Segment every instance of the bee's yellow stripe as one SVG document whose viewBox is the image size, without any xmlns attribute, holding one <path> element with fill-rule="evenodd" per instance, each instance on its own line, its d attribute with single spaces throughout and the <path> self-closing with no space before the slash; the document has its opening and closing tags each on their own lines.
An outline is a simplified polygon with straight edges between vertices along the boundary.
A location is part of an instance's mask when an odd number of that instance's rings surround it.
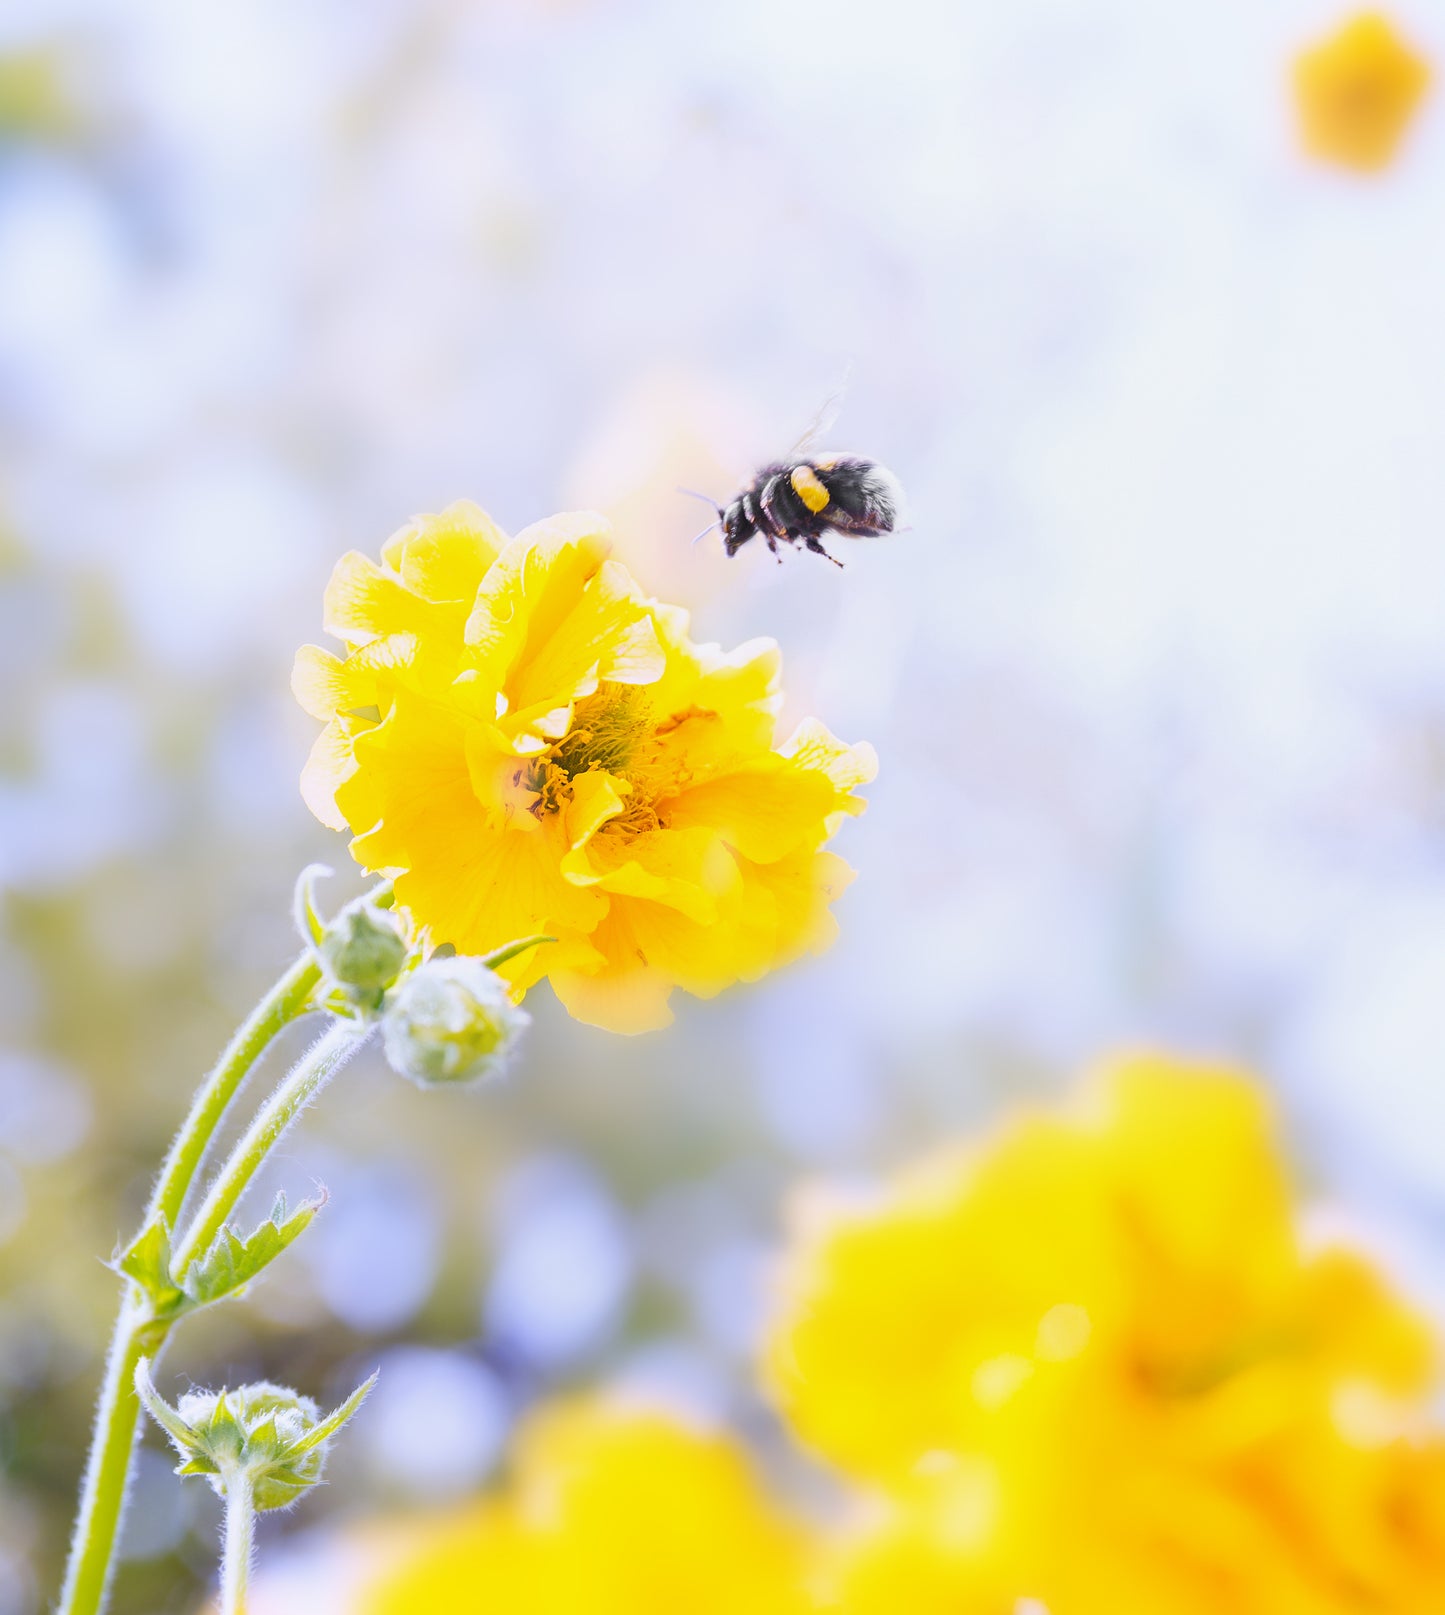
<svg viewBox="0 0 1445 1615">
<path fill-rule="evenodd" d="M 818 514 L 830 503 L 830 494 L 811 467 L 807 465 L 799 465 L 792 471 L 790 479 L 791 486 L 811 513 Z"/>
</svg>

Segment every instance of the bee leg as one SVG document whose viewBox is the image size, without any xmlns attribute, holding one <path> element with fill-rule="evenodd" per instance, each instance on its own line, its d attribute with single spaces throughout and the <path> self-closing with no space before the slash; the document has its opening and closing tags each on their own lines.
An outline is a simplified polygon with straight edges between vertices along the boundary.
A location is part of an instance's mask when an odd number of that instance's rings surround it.
<svg viewBox="0 0 1445 1615">
<path fill-rule="evenodd" d="M 804 537 L 807 549 L 822 556 L 841 569 L 845 564 L 831 555 L 822 545 L 817 535 L 809 534 Z"/>
</svg>

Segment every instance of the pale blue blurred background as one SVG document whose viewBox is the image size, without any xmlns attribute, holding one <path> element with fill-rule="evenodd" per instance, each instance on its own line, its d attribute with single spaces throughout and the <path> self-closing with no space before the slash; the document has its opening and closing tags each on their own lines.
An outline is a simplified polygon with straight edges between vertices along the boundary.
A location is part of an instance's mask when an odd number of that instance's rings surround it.
<svg viewBox="0 0 1445 1615">
<path fill-rule="evenodd" d="M 199 1072 L 292 945 L 284 910 L 297 868 L 346 850 L 307 818 L 295 785 L 313 727 L 286 693 L 294 646 L 319 636 L 321 587 L 336 556 L 464 495 L 514 529 L 561 506 L 596 505 L 618 520 L 618 550 L 651 589 L 692 606 L 701 638 L 780 638 L 791 706 L 880 751 L 870 810 L 838 843 L 858 871 L 834 952 L 629 1043 L 567 1023 L 540 992 L 528 1061 L 507 1089 L 462 1097 L 415 1094 L 374 1064 L 347 1076 L 290 1144 L 276 1181 L 333 1190 L 318 1227 L 249 1300 L 191 1328 L 166 1364 L 169 1384 L 267 1372 L 324 1397 L 379 1360 L 383 1384 L 330 1491 L 270 1531 L 276 1565 L 326 1516 L 458 1496 L 489 1473 L 516 1413 L 544 1388 L 605 1371 L 756 1420 L 746 1372 L 781 1195 L 808 1171 L 869 1172 L 1124 1043 L 1152 1039 L 1256 1062 L 1281 1092 L 1301 1170 L 1433 1300 L 1445 1292 L 1445 120 L 1430 102 L 1392 172 L 1372 182 L 1309 167 L 1296 153 L 1287 65 L 1345 14 L 1325 0 L 1240 0 L 1183 10 L 1147 0 L 893 0 L 893 4 L 634 0 L 163 4 L 12 0 L 0 13 L 0 1615 L 34 1615 L 52 1594 L 113 1287 L 102 1267 Z M 678 483 L 725 496 L 758 460 L 785 451 L 846 379 L 835 443 L 890 463 L 911 494 L 910 528 L 893 541 L 847 548 L 848 569 L 687 544 L 702 519 Z M 192 1609 L 211 1562 L 209 1502 L 181 1491 L 157 1449 L 142 1464 L 118 1612 Z M 1392 13 L 1419 50 L 1445 64 L 1445 3 L 1415 0 Z"/>
</svg>

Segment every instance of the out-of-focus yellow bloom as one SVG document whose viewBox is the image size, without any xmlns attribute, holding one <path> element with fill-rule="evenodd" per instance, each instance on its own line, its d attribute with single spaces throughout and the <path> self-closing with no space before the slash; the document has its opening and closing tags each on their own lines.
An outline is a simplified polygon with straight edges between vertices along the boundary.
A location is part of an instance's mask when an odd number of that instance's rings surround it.
<svg viewBox="0 0 1445 1615">
<path fill-rule="evenodd" d="M 777 745 L 779 651 L 771 641 L 752 641 L 731 654 L 689 641 L 686 613 L 647 598 L 610 554 L 607 522 L 588 513 L 557 516 L 508 539 L 478 507 L 463 503 L 415 520 L 384 545 L 381 566 L 354 552 L 340 561 L 326 594 L 326 629 L 349 647 L 344 660 L 311 646 L 299 653 L 293 683 L 303 707 L 326 722 L 303 775 L 303 795 L 323 823 L 354 830 L 353 854 L 363 867 L 395 876 L 397 896 L 434 942 L 481 954 L 524 934 L 557 936 L 504 968 L 520 991 L 544 975 L 577 1018 L 626 1032 L 666 1024 L 674 985 L 704 997 L 828 943 L 836 929 L 828 908 L 852 874 L 824 845 L 845 816 L 862 810 L 853 789 L 874 775 L 872 748 L 844 746 L 813 721 Z"/>
<path fill-rule="evenodd" d="M 13 137 L 55 140 L 75 134 L 83 123 L 66 82 L 65 61 L 57 51 L 44 48 L 0 53 L 0 140 Z"/>
<path fill-rule="evenodd" d="M 1115 1064 L 1072 1110 L 1026 1117 L 981 1150 L 947 1155 L 904 1174 L 875 1205 L 816 1213 L 786 1262 L 781 1310 L 770 1336 L 765 1371 L 788 1418 L 807 1444 L 883 1494 L 880 1514 L 838 1566 L 844 1608 L 857 1615 L 895 1609 L 1008 1611 L 1011 1597 L 1038 1597 L 1053 1614 L 1336 1615 L 1445 1609 L 1445 1509 L 1437 1485 L 1445 1451 L 1421 1430 L 1434 1367 L 1430 1334 L 1359 1256 L 1302 1248 L 1264 1103 L 1251 1083 L 1231 1072 L 1140 1057 Z"/>
<path fill-rule="evenodd" d="M 1389 165 L 1432 79 L 1429 65 L 1398 34 L 1386 16 L 1368 12 L 1351 19 L 1330 38 L 1301 54 L 1294 65 L 1294 85 L 1303 142 L 1310 155 L 1354 169 L 1371 173 Z"/>
<path fill-rule="evenodd" d="M 697 1432 L 664 1415 L 589 1400 L 546 1411 L 525 1431 L 516 1456 L 513 1481 L 506 1494 L 442 1522 L 423 1524 L 360 1606 L 363 1615 L 634 1615 L 799 1615 L 811 1608 L 805 1586 L 809 1537 L 767 1500 L 740 1451 L 724 1437 Z"/>
</svg>

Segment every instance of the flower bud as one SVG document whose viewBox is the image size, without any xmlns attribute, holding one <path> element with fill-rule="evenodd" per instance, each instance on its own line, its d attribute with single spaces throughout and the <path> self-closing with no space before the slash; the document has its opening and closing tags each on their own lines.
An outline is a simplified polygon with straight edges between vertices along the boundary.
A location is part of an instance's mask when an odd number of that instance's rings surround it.
<svg viewBox="0 0 1445 1615">
<path fill-rule="evenodd" d="M 246 1478 L 257 1510 L 284 1508 L 321 1480 L 328 1443 L 357 1410 L 375 1382 L 375 1374 L 331 1414 L 323 1418 L 312 1399 L 268 1382 L 253 1383 L 232 1391 L 186 1393 L 173 1408 L 155 1390 L 148 1360 L 143 1359 L 136 1370 L 136 1389 L 141 1401 L 169 1436 L 182 1461 L 176 1473 L 205 1476 L 220 1496 L 237 1477 Z"/>
<path fill-rule="evenodd" d="M 378 995 L 395 981 L 408 955 L 408 941 L 400 919 L 364 898 L 346 905 L 326 928 L 316 948 L 322 965 L 330 979 L 362 996 Z"/>
<path fill-rule="evenodd" d="M 424 1086 L 466 1082 L 503 1073 L 522 1031 L 530 1024 L 530 1016 L 512 1002 L 506 982 L 481 960 L 469 957 L 433 958 L 416 969 L 390 993 L 383 1017 L 384 1048 L 389 1062 L 397 1072 Z"/>
</svg>

